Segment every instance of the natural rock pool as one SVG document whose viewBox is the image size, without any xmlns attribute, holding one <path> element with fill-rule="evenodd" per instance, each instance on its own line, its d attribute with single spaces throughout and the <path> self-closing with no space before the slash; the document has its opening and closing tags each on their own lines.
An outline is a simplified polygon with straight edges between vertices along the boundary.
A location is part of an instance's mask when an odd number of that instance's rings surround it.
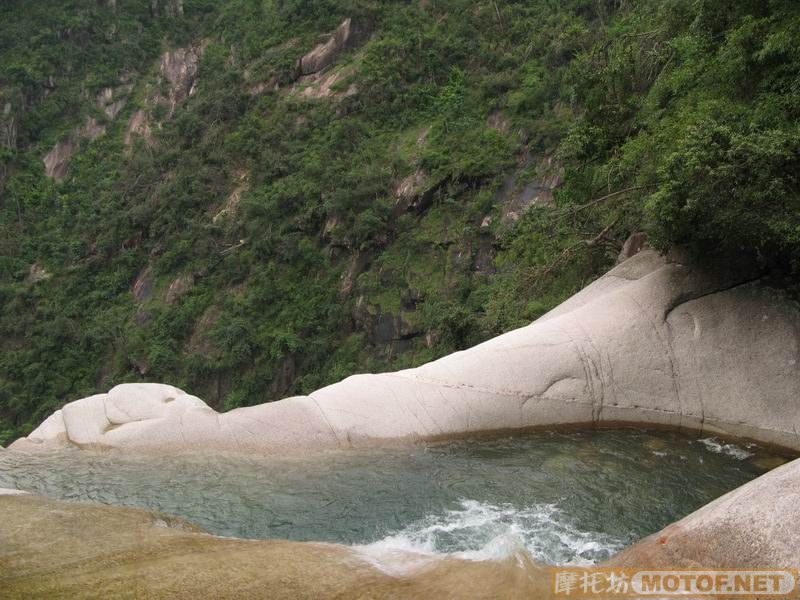
<svg viewBox="0 0 800 600">
<path fill-rule="evenodd" d="M 264 539 L 277 538 L 336 542 L 360 546 L 360 550 L 377 558 L 398 549 L 429 553 L 455 553 L 474 558 L 490 558 L 525 548 L 536 560 L 552 563 L 584 563 L 597 561 L 680 518 L 726 492 L 762 474 L 775 459 L 753 445 L 738 446 L 672 432 L 628 430 L 541 432 L 505 438 L 455 441 L 421 446 L 327 452 L 308 457 L 271 457 L 203 455 L 133 457 L 73 450 L 42 454 L 0 451 L 0 487 L 19 488 L 53 498 L 149 508 L 184 517 L 217 535 Z"/>
</svg>

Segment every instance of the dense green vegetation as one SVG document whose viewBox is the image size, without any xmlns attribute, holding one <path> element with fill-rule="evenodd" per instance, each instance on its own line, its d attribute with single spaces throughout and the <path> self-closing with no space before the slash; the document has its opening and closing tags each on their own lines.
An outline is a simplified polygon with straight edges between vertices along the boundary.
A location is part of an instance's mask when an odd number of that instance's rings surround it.
<svg viewBox="0 0 800 600">
<path fill-rule="evenodd" d="M 9 1 L 0 30 L 1 126 L 16 118 L 19 135 L 0 152 L 0 443 L 25 432 L 62 403 L 126 381 L 163 381 L 179 385 L 222 410 L 309 391 L 355 372 L 411 366 L 534 320 L 610 266 L 629 233 L 643 230 L 658 248 L 684 244 L 700 256 L 733 249 L 791 276 L 800 264 L 800 55 L 800 15 L 792 3 L 718 0 L 517 2 L 330 0 L 189 0 L 177 2 L 71 0 L 30 2 Z M 317 77 L 337 76 L 327 96 L 319 92 L 325 81 L 298 77 L 297 61 L 348 17 L 365 35 Z M 166 51 L 191 45 L 201 56 L 191 86 L 170 105 L 170 80 L 159 73 L 159 57 Z M 59 184 L 45 175 L 41 157 L 70 135 L 79 141 L 65 180 Z M 551 178 L 561 168 L 564 181 L 551 201 L 513 205 L 527 184 Z M 98 92 L 131 85 L 125 108 L 111 118 L 97 106 Z M 129 121 L 141 109 L 152 131 L 125 143 Z M 89 116 L 107 128 L 94 141 L 75 135 Z M 397 192 L 408 181 L 414 193 Z"/>
</svg>

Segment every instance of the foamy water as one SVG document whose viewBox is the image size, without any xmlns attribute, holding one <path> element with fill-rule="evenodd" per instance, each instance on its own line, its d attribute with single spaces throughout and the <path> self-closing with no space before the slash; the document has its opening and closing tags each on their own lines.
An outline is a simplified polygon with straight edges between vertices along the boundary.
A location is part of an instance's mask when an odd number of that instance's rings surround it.
<svg viewBox="0 0 800 600">
<path fill-rule="evenodd" d="M 726 454 L 738 460 L 743 460 L 753 456 L 755 453 L 747 450 L 733 443 L 726 443 L 713 438 L 707 438 L 698 440 L 707 447 L 712 452 L 720 454 Z M 748 447 L 753 447 L 753 444 L 749 444 Z"/>
<path fill-rule="evenodd" d="M 587 565 L 611 556 L 625 546 L 625 540 L 595 531 L 581 531 L 562 510 L 553 504 L 540 504 L 520 509 L 510 504 L 497 505 L 471 500 L 462 500 L 458 509 L 450 510 L 438 515 L 430 515 L 374 543 L 356 546 L 359 553 L 383 570 L 392 574 L 417 566 L 414 557 L 423 563 L 425 558 L 449 554 L 458 558 L 470 560 L 501 560 L 525 553 L 536 561 L 553 564 L 568 564 Z"/>
</svg>

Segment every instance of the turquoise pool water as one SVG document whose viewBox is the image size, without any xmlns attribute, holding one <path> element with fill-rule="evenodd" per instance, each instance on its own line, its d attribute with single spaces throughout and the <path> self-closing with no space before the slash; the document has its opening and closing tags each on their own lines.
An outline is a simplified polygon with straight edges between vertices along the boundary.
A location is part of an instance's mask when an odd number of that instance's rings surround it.
<svg viewBox="0 0 800 600">
<path fill-rule="evenodd" d="M 459 441 L 412 447 L 328 452 L 310 457 L 265 457 L 230 455 L 192 455 L 161 457 L 135 457 L 73 450 L 37 455 L 0 450 L 0 485 L 36 492 L 52 498 L 149 508 L 184 517 L 217 535 L 264 539 L 273 538 L 337 542 L 377 551 L 396 549 L 432 553 L 457 553 L 478 558 L 489 557 L 510 547 L 523 547 L 537 560 L 553 563 L 585 563 L 600 560 L 764 472 L 752 460 L 763 452 L 758 448 L 733 445 L 672 432 L 629 430 L 601 430 L 572 432 L 542 432 L 504 438 Z"/>
</svg>

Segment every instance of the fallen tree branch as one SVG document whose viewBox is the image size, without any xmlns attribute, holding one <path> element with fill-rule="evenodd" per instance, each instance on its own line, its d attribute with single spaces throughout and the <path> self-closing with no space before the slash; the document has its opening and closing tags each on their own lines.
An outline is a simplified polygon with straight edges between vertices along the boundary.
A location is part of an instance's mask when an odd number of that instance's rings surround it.
<svg viewBox="0 0 800 600">
<path fill-rule="evenodd" d="M 555 218 L 554 221 L 557 221 L 561 219 L 575 214 L 586 208 L 596 205 L 611 198 L 631 192 L 655 187 L 655 185 L 651 184 L 649 185 L 635 186 L 620 190 L 610 193 L 579 206 Z"/>
<path fill-rule="evenodd" d="M 577 249 L 582 248 L 588 249 L 598 245 L 602 241 L 606 238 L 611 229 L 619 222 L 620 218 L 619 216 L 590 240 L 581 240 L 568 247 L 549 265 L 538 273 L 532 273 L 531 276 L 545 277 L 559 266 L 574 253 Z"/>
<path fill-rule="evenodd" d="M 247 240 L 243 239 L 238 244 L 231 246 L 224 250 L 220 252 L 220 255 L 224 255 L 240 247 L 241 247 L 247 243 Z"/>
<path fill-rule="evenodd" d="M 493 0 L 493 2 L 495 10 L 499 25 L 500 25 L 501 29 L 504 29 L 504 25 L 503 20 L 500 13 L 496 0 Z"/>
</svg>

